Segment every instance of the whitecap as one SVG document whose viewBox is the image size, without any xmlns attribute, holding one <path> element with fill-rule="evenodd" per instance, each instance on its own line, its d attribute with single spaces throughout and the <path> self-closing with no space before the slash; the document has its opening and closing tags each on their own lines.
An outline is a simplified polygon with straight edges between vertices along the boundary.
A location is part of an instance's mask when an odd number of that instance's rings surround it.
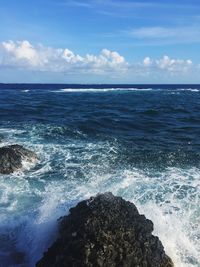
<svg viewBox="0 0 200 267">
<path fill-rule="evenodd" d="M 151 91 L 154 89 L 150 88 L 98 88 L 100 89 L 94 88 L 62 88 L 64 89 L 55 90 L 51 92 L 60 93 L 92 93 L 97 93 L 114 92 L 122 92 L 139 91 Z"/>
<path fill-rule="evenodd" d="M 22 90 L 20 91 L 26 93 L 30 91 L 29 89 L 24 89 L 26 90 Z"/>
</svg>

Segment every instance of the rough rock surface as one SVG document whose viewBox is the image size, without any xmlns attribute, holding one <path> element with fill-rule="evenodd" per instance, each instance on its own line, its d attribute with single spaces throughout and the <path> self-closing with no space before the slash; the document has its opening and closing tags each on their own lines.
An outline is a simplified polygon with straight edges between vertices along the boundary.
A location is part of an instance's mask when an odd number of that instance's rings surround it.
<svg viewBox="0 0 200 267">
<path fill-rule="evenodd" d="M 150 220 L 146 219 L 144 215 L 140 215 L 135 205 L 122 199 L 122 198 L 113 196 L 111 193 L 104 193 L 85 201 L 81 202 L 74 208 L 70 209 L 70 214 L 60 219 L 59 222 L 60 227 L 59 232 L 59 237 L 55 243 L 45 252 L 43 258 L 35 265 L 38 267 L 124 267 L 172 267 L 173 264 L 170 258 L 166 255 L 163 247 L 158 238 L 152 235 L 153 228 L 153 224 Z"/>
<path fill-rule="evenodd" d="M 22 168 L 23 159 L 24 160 L 30 162 L 34 162 L 37 158 L 36 154 L 20 145 L 12 145 L 8 146 L 0 147 L 0 173 L 3 174 L 9 174 Z"/>
</svg>

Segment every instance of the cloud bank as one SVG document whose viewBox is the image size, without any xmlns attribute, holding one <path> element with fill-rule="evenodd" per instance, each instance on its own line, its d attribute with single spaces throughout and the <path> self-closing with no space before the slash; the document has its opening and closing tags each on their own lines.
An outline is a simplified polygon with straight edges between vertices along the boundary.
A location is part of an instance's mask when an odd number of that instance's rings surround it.
<svg viewBox="0 0 200 267">
<path fill-rule="evenodd" d="M 123 56 L 116 52 L 107 49 L 103 49 L 99 55 L 86 54 L 85 56 L 81 56 L 73 52 L 67 48 L 63 49 L 57 48 L 46 47 L 40 44 L 40 45 L 33 46 L 31 43 L 25 40 L 16 42 L 10 41 L 1 43 L 1 66 L 8 67 L 24 68 L 35 69 L 42 71 L 63 72 L 69 71 L 94 72 L 99 72 L 122 71 L 126 70 L 128 64 L 125 60 Z"/>
<path fill-rule="evenodd" d="M 127 62 L 124 57 L 117 52 L 104 49 L 97 55 L 91 54 L 87 54 L 83 56 L 79 55 L 68 49 L 47 47 L 40 44 L 36 45 L 31 44 L 28 40 L 22 41 L 8 41 L 0 43 L 0 68 L 10 68 L 35 70 L 40 71 L 66 73 L 66 74 L 75 73 L 88 73 L 100 75 L 102 74 L 106 74 L 110 75 L 110 73 L 122 75 L 143 74 L 151 72 L 164 72 L 172 74 L 189 72 L 195 66 L 190 59 L 182 60 L 184 59 L 173 59 L 166 55 L 159 59 L 153 59 L 149 57 L 145 57 L 141 62 Z"/>
<path fill-rule="evenodd" d="M 178 72 L 186 72 L 191 68 L 193 64 L 191 60 L 189 59 L 187 60 L 173 59 L 166 55 L 161 58 L 162 59 L 154 60 L 149 57 L 146 57 L 143 61 L 143 65 L 146 67 L 151 67 L 166 71 L 173 73 Z"/>
</svg>

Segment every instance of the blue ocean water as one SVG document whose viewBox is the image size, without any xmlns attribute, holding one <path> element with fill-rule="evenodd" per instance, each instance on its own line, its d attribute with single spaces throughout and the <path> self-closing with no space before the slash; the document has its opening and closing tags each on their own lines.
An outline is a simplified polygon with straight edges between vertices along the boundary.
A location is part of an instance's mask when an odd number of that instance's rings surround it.
<svg viewBox="0 0 200 267">
<path fill-rule="evenodd" d="M 0 134 L 1 146 L 9 144 L 21 144 L 37 153 L 39 157 L 38 163 L 31 165 L 24 162 L 23 170 L 11 175 L 1 175 L 0 180 L 0 267 L 21 266 L 26 267 L 33 266 L 56 237 L 57 219 L 68 212 L 69 208 L 79 201 L 99 192 L 109 191 L 135 203 L 140 211 L 154 222 L 154 234 L 159 236 L 168 254 L 173 260 L 177 267 L 200 267 L 200 104 L 200 85 L 62 85 L 0 84 Z"/>
</svg>

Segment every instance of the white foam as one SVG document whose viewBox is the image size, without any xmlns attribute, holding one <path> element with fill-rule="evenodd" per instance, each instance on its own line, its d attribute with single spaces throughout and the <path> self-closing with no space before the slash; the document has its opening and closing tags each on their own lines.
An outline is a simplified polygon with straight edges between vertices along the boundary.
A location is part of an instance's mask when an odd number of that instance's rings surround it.
<svg viewBox="0 0 200 267">
<path fill-rule="evenodd" d="M 185 91 L 196 92 L 200 92 L 200 90 L 195 88 L 184 88 L 180 89 L 177 89 L 177 91 Z"/>
<path fill-rule="evenodd" d="M 194 88 L 176 88 L 178 89 L 170 88 L 170 87 L 165 89 L 163 88 L 98 88 L 100 89 L 94 88 L 65 88 L 57 90 L 52 91 L 50 92 L 59 93 L 96 93 L 115 92 L 147 92 L 151 91 L 156 92 L 160 91 L 167 92 L 182 92 L 186 91 L 193 92 L 200 92 L 200 89 Z"/>
<path fill-rule="evenodd" d="M 200 250 L 197 239 L 200 234 L 200 230 L 195 223 L 199 218 L 196 214 L 199 204 L 199 170 L 193 169 L 184 172 L 180 169 L 172 168 L 165 172 L 160 174 L 156 180 L 152 177 L 144 176 L 141 172 L 139 175 L 131 172 L 126 174 L 122 184 L 126 186 L 122 190 L 121 187 L 116 188 L 115 192 L 119 194 L 122 192 L 123 196 L 137 204 L 139 210 L 154 222 L 155 229 L 154 233 L 159 236 L 162 241 L 167 253 L 171 256 L 176 266 L 183 267 L 199 266 Z M 145 192 L 142 195 L 141 192 Z M 192 260 L 194 264 L 191 263 Z"/>
<path fill-rule="evenodd" d="M 155 229 L 154 234 L 159 236 L 169 256 L 173 259 L 175 266 L 184 267 L 190 267 L 194 266 L 198 267 L 200 255 L 199 240 L 200 230 L 198 225 L 199 215 L 196 214 L 199 206 L 199 169 L 192 169 L 184 172 L 180 169 L 173 168 L 161 174 L 156 178 L 149 176 L 138 170 L 126 171 L 119 173 L 119 177 L 111 175 L 96 176 L 90 179 L 90 181 L 85 184 L 76 185 L 77 197 L 79 199 L 81 194 L 83 198 L 87 198 L 99 192 L 110 191 L 117 195 L 123 196 L 124 198 L 133 202 L 139 207 L 140 212 L 145 214 L 147 218 L 151 219 L 154 223 Z"/>
<path fill-rule="evenodd" d="M 0 128 L 0 133 L 4 134 L 2 133 L 20 134 L 26 132 L 23 130 L 8 128 Z"/>
<path fill-rule="evenodd" d="M 43 252 L 52 243 L 55 238 L 57 219 L 68 212 L 68 208 L 74 205 L 80 200 L 87 198 L 99 192 L 110 191 L 117 195 L 120 195 L 136 204 L 141 212 L 154 222 L 155 229 L 154 234 L 158 235 L 162 242 L 167 252 L 172 258 L 176 265 L 180 267 L 187 267 L 198 266 L 197 263 L 191 264 L 188 258 L 198 262 L 200 254 L 197 237 L 200 233 L 195 223 L 196 217 L 196 210 L 199 205 L 198 190 L 197 170 L 191 170 L 181 176 L 182 171 L 177 169 L 173 169 L 160 175 L 156 180 L 137 170 L 126 171 L 116 174 L 99 175 L 90 173 L 88 181 L 75 180 L 43 181 L 44 189 L 32 188 L 29 182 L 25 179 L 19 182 L 13 188 L 13 184 L 8 184 L 4 181 L 7 187 L 3 187 L 6 194 L 3 195 L 4 203 L 8 203 L 10 196 L 14 192 L 13 202 L 9 206 L 10 211 L 18 208 L 20 198 L 26 196 L 27 200 L 33 194 L 39 198 L 37 204 L 34 209 L 38 215 L 29 219 L 19 234 L 17 247 L 27 253 L 27 257 L 31 262 L 31 267 L 41 257 Z M 181 198 L 181 194 L 183 186 L 190 186 L 190 188 L 184 192 Z M 190 185 L 190 176 L 194 182 Z M 16 204 L 16 199 L 19 200 Z M 39 199 L 43 200 L 40 203 Z"/>
<path fill-rule="evenodd" d="M 14 249 L 25 252 L 30 266 L 35 266 L 35 262 L 41 257 L 43 252 L 47 249 L 56 237 L 57 219 L 61 216 L 67 214 L 70 207 L 75 205 L 79 201 L 101 192 L 109 191 L 135 203 L 141 212 L 154 222 L 155 229 L 154 234 L 159 236 L 168 254 L 173 260 L 177 267 L 199 267 L 200 251 L 199 243 L 200 231 L 199 227 L 200 213 L 199 207 L 200 201 L 199 169 L 193 168 L 186 170 L 175 168 L 170 168 L 162 172 L 149 173 L 136 169 L 114 169 L 110 167 L 109 160 L 116 157 L 117 145 L 106 142 L 85 142 L 77 141 L 65 145 L 41 144 L 42 141 L 38 135 L 38 127 L 31 131 L 31 141 L 26 141 L 24 145 L 36 151 L 40 159 L 36 166 L 25 172 L 17 173 L 11 176 L 3 176 L 0 180 L 0 233 L 7 234 L 14 244 Z M 98 157 L 97 162 L 92 162 L 92 157 Z M 18 144 L 22 141 L 18 135 L 16 139 Z M 16 131 L 12 131 L 13 137 Z"/>
<path fill-rule="evenodd" d="M 75 92 L 80 93 L 80 92 L 83 93 L 98 93 L 113 92 L 117 92 L 124 91 L 122 92 L 133 91 L 151 91 L 154 89 L 150 88 L 119 88 L 99 88 L 101 89 L 93 88 L 78 88 L 80 89 L 72 88 L 64 88 L 59 90 L 53 91 L 52 92 L 60 93 L 61 92 L 71 93 L 69 92 L 77 93 Z"/>
<path fill-rule="evenodd" d="M 29 89 L 24 89 L 26 90 L 22 90 L 20 91 L 26 93 L 30 91 Z"/>
</svg>

